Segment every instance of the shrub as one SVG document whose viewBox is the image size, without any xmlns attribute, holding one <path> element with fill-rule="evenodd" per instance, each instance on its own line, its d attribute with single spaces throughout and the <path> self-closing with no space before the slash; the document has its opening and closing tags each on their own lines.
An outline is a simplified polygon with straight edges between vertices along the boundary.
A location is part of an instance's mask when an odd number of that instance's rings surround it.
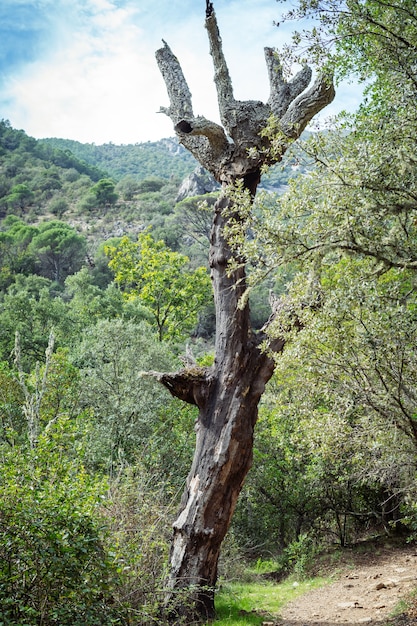
<svg viewBox="0 0 417 626">
<path fill-rule="evenodd" d="M 62 216 L 69 208 L 68 202 L 63 198 L 56 198 L 51 201 L 51 202 L 49 206 L 50 211 L 55 215 L 60 218 L 62 217 Z"/>
<path fill-rule="evenodd" d="M 104 626 L 123 622 L 113 619 L 116 613 L 111 591 L 117 577 L 116 567 L 102 545 L 106 530 L 98 509 L 107 486 L 101 478 L 88 476 L 77 456 L 77 427 L 66 419 L 59 419 L 48 431 L 41 434 L 35 448 L 1 448 L 2 464 L 0 479 L 0 623 L 7 625 L 80 626 Z"/>
<path fill-rule="evenodd" d="M 158 617 L 165 596 L 164 587 L 171 535 L 171 523 L 178 505 L 176 498 L 169 498 L 166 486 L 155 474 L 151 474 L 140 464 L 131 466 L 111 482 L 106 503 L 106 514 L 110 528 L 108 549 L 118 567 L 119 578 L 114 588 L 114 600 L 120 606 L 127 606 L 132 624 L 159 624 Z"/>
</svg>

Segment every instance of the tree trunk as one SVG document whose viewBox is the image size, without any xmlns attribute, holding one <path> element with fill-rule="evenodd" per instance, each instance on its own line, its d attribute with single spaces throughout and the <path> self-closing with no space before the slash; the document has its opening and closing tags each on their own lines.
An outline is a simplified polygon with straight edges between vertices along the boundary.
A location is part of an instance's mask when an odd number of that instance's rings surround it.
<svg viewBox="0 0 417 626">
<path fill-rule="evenodd" d="M 334 98 L 332 81 L 320 75 L 306 92 L 311 79 L 311 70 L 306 67 L 289 82 L 284 80 L 281 65 L 275 52 L 268 48 L 264 50 L 271 86 L 271 96 L 267 104 L 253 101 L 243 102 L 234 100 L 232 85 L 224 56 L 212 2 L 206 2 L 206 25 L 215 72 L 215 78 L 222 126 L 193 114 L 190 92 L 178 60 L 166 43 L 155 54 L 170 97 L 170 107 L 160 109 L 171 118 L 180 141 L 222 185 L 222 193 L 214 208 L 209 259 L 216 313 L 215 359 L 213 366 L 206 368 L 191 367 L 175 373 L 153 374 L 175 396 L 198 406 L 199 414 L 196 424 L 196 448 L 179 515 L 174 524 L 166 604 L 167 616 L 172 622 L 179 616 L 189 623 L 214 617 L 214 597 L 220 548 L 231 521 L 239 493 L 252 463 L 253 437 L 260 399 L 273 372 L 275 362 L 260 348 L 266 337 L 265 332 L 253 333 L 250 324 L 249 304 L 244 297 L 246 290 L 245 263 L 230 245 L 225 234 L 230 223 L 243 225 L 238 209 L 227 192 L 237 181 L 254 199 L 262 166 L 279 161 L 290 143 L 299 136 L 313 116 Z M 265 131 L 272 116 L 278 122 L 279 132 L 273 139 Z M 276 338 L 268 347 L 273 351 L 282 351 L 285 341 Z"/>
<path fill-rule="evenodd" d="M 258 404 L 266 384 L 273 372 L 273 362 L 259 347 L 260 337 L 255 337 L 250 328 L 249 304 L 242 307 L 240 301 L 246 289 L 244 265 L 230 273 L 227 268 L 232 253 L 223 233 L 225 219 L 222 214 L 230 201 L 223 195 L 216 204 L 211 239 L 210 262 L 216 312 L 215 360 L 213 366 L 206 370 L 194 395 L 199 412 L 196 428 L 196 448 L 178 518 L 174 523 L 174 533 L 171 551 L 171 571 L 168 583 L 168 606 L 174 607 L 175 614 L 186 614 L 188 620 L 214 617 L 214 593 L 217 577 L 217 568 L 221 544 L 229 527 L 241 488 L 252 463 L 253 433 L 257 418 Z M 188 589 L 187 598 L 182 597 L 177 590 Z"/>
</svg>

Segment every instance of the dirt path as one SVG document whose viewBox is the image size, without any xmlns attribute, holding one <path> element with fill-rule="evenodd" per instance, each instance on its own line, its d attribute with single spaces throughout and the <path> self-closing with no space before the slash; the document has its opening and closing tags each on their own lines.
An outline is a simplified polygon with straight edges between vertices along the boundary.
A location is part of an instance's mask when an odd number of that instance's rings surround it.
<svg viewBox="0 0 417 626">
<path fill-rule="evenodd" d="M 400 601 L 417 588 L 417 546 L 402 548 L 388 548 L 354 559 L 354 565 L 342 565 L 337 581 L 320 589 L 313 590 L 290 603 L 282 612 L 280 623 L 284 626 L 318 626 L 374 624 L 384 624 Z M 410 624 L 417 624 L 417 618 L 411 618 Z"/>
</svg>

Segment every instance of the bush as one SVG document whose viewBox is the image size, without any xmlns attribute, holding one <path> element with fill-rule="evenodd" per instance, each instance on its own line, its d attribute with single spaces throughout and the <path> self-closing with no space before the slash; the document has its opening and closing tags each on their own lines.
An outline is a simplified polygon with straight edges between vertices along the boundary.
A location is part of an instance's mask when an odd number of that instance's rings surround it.
<svg viewBox="0 0 417 626">
<path fill-rule="evenodd" d="M 105 626 L 122 622 L 114 619 L 116 612 L 111 590 L 117 579 L 116 567 L 103 547 L 106 530 L 98 509 L 103 497 L 106 486 L 102 479 L 88 475 L 77 457 L 76 450 L 78 433 L 75 426 L 65 419 L 61 419 L 40 436 L 36 449 L 16 449 L 3 447 L 0 483 L 0 623 L 5 625 L 28 626 L 39 624 L 46 626 Z"/>
<path fill-rule="evenodd" d="M 56 198 L 51 201 L 51 202 L 49 206 L 50 211 L 55 215 L 60 218 L 62 217 L 62 216 L 69 208 L 68 202 L 63 198 Z"/>
<path fill-rule="evenodd" d="M 315 557 L 320 550 L 320 547 L 311 535 L 306 533 L 301 535 L 287 546 L 283 552 L 280 559 L 280 566 L 281 571 L 285 571 L 293 573 L 302 580 L 306 575 L 313 562 Z"/>
<path fill-rule="evenodd" d="M 139 463 L 127 469 L 111 482 L 106 503 L 106 513 L 110 529 L 108 550 L 112 553 L 118 568 L 119 578 L 114 588 L 114 600 L 120 606 L 128 606 L 129 614 L 132 624 L 159 624 L 158 617 L 165 596 L 164 587 L 171 535 L 171 524 L 178 506 L 177 500 L 167 495 L 167 485 L 155 474 L 151 474 Z"/>
</svg>

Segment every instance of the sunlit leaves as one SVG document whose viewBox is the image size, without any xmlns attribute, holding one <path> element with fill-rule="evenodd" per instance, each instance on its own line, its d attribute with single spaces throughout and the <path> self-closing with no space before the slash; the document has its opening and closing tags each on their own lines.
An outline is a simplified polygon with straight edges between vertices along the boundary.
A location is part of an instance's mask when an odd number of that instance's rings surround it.
<svg viewBox="0 0 417 626">
<path fill-rule="evenodd" d="M 193 328 L 197 320 L 198 310 L 209 301 L 209 278 L 205 267 L 190 270 L 188 257 L 177 252 L 172 251 L 161 241 L 154 241 L 149 233 L 142 233 L 136 243 L 124 237 L 116 247 L 108 247 L 106 251 L 110 258 L 109 266 L 114 270 L 116 282 L 122 286 L 127 299 L 137 299 L 151 311 L 160 340 L 181 337 Z"/>
</svg>

